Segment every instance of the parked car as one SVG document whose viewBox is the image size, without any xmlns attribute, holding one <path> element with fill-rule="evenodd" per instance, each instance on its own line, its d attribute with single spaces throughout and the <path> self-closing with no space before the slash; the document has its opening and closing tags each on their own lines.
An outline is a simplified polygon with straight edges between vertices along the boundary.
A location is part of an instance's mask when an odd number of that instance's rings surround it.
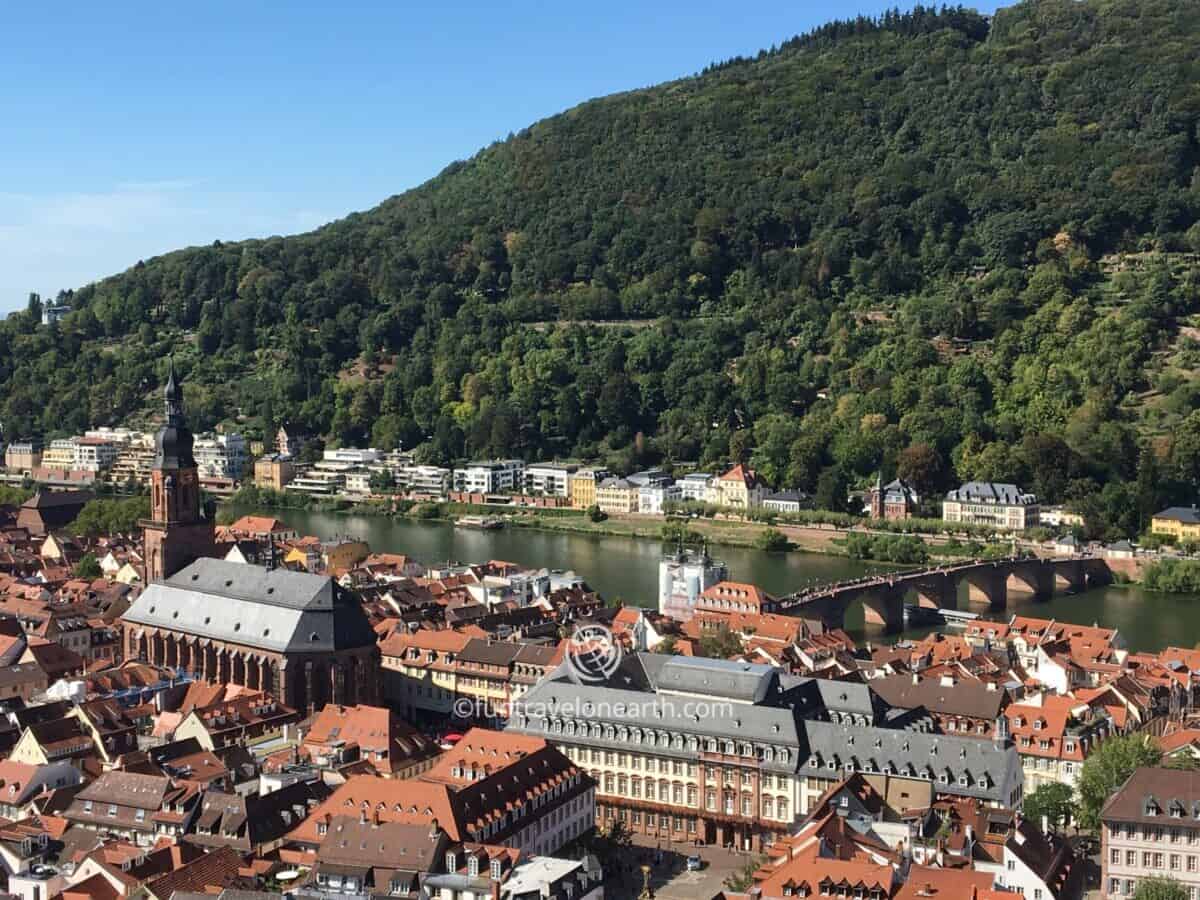
<svg viewBox="0 0 1200 900">
<path fill-rule="evenodd" d="M 687 871 L 699 871 L 704 868 L 704 863 L 699 855 L 690 855 L 686 861 L 686 867 Z"/>
</svg>

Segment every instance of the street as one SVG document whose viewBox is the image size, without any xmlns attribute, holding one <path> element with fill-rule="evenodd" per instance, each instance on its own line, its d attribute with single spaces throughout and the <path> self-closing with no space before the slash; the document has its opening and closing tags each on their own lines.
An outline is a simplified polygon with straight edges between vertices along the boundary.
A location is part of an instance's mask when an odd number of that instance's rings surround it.
<svg viewBox="0 0 1200 900">
<path fill-rule="evenodd" d="M 657 900 L 708 900 L 723 889 L 725 879 L 742 868 L 754 856 L 711 847 L 695 848 L 682 844 L 662 848 L 662 862 L 653 864 L 658 841 L 635 834 L 629 864 L 624 870 L 611 873 L 605 882 L 605 897 L 614 900 L 634 900 L 640 893 L 642 886 L 641 864 L 651 864 L 651 886 Z M 686 857 L 695 851 L 705 863 L 701 871 L 689 872 L 686 868 Z"/>
</svg>

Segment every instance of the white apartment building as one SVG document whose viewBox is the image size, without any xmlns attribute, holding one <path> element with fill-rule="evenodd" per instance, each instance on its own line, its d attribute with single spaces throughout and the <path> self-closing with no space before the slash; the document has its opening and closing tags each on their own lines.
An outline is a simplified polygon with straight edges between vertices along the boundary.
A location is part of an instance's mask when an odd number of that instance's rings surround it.
<svg viewBox="0 0 1200 900">
<path fill-rule="evenodd" d="M 499 460 L 474 462 L 453 472 L 454 490 L 473 493 L 509 493 L 522 490 L 524 482 L 524 463 L 520 459 Z"/>
<path fill-rule="evenodd" d="M 659 612 L 680 621 L 686 621 L 691 618 L 698 598 L 703 591 L 728 578 L 728 570 L 723 562 L 711 559 L 706 553 L 696 553 L 689 550 L 665 556 L 659 563 Z"/>
<path fill-rule="evenodd" d="M 638 513 L 643 514 L 661 515 L 664 510 L 664 504 L 670 502 L 679 502 L 682 498 L 682 491 L 677 483 L 645 485 L 639 488 L 639 502 Z"/>
<path fill-rule="evenodd" d="M 395 470 L 394 475 L 397 487 L 403 490 L 415 493 L 444 496 L 450 485 L 452 473 L 450 469 L 429 465 L 408 465 Z"/>
<path fill-rule="evenodd" d="M 341 493 L 345 486 L 345 472 L 328 469 L 320 469 L 315 467 L 296 476 L 287 486 L 287 490 L 310 494 L 327 496 Z"/>
<path fill-rule="evenodd" d="M 527 466 L 524 470 L 524 491 L 528 494 L 567 497 L 569 492 L 569 484 L 570 476 L 580 469 L 577 465 L 540 463 Z"/>
<path fill-rule="evenodd" d="M 115 428 L 104 426 L 85 431 L 84 437 L 110 441 L 119 446 L 130 446 L 153 447 L 153 434 L 122 427 Z"/>
<path fill-rule="evenodd" d="M 964 484 L 959 488 L 948 492 L 943 503 L 943 517 L 944 521 L 987 525 L 999 528 L 1019 530 L 1039 525 L 1039 509 L 1036 496 L 1022 491 L 1014 484 L 972 481 Z"/>
<path fill-rule="evenodd" d="M 240 479 L 244 472 L 248 456 L 245 439 L 237 432 L 194 439 L 193 450 L 200 476 L 207 478 L 223 478 Z"/>
<path fill-rule="evenodd" d="M 712 475 L 708 473 L 691 473 L 676 482 L 681 491 L 681 499 L 685 501 L 706 502 L 708 490 Z"/>
<path fill-rule="evenodd" d="M 119 446 L 111 440 L 97 437 L 84 437 L 74 441 L 74 450 L 73 469 L 97 472 L 108 470 L 118 457 L 120 450 Z"/>
<path fill-rule="evenodd" d="M 344 473 L 344 486 L 347 493 L 366 495 L 371 492 L 370 480 L 373 473 L 369 470 L 365 469 L 353 469 Z"/>
<path fill-rule="evenodd" d="M 327 463 L 340 464 L 351 466 L 365 466 L 380 461 L 382 454 L 376 448 L 356 448 L 349 447 L 323 451 L 323 461 Z"/>
</svg>

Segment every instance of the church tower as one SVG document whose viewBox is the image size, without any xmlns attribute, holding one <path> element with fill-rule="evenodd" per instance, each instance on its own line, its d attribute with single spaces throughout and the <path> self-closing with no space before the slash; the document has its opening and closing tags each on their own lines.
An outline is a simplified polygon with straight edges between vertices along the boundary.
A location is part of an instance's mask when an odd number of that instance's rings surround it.
<svg viewBox="0 0 1200 900">
<path fill-rule="evenodd" d="M 176 379 L 172 361 L 168 380 L 164 392 L 166 419 L 156 438 L 156 454 L 151 473 L 151 512 L 149 520 L 143 520 L 144 546 L 148 582 L 166 579 L 199 557 L 214 555 L 213 522 L 204 516 L 201 504 L 198 470 L 193 454 L 193 437 L 185 423 L 182 390 Z"/>
</svg>

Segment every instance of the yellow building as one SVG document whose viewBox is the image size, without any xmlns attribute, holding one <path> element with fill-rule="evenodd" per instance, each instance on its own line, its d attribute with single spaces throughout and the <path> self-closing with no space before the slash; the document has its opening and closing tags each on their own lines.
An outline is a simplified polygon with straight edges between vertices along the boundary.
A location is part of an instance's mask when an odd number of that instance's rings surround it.
<svg viewBox="0 0 1200 900">
<path fill-rule="evenodd" d="M 638 512 L 639 504 L 639 487 L 626 479 L 614 477 L 610 477 L 603 480 L 597 485 L 595 503 L 603 512 L 625 514 Z"/>
<path fill-rule="evenodd" d="M 332 572 L 347 571 L 356 567 L 370 554 L 370 545 L 363 541 L 344 540 L 338 543 L 324 546 L 323 559 L 326 569 Z"/>
<path fill-rule="evenodd" d="M 762 486 L 754 472 L 740 464 L 714 479 L 709 489 L 709 502 L 722 506 L 738 509 L 749 509 L 761 505 L 763 493 Z"/>
<path fill-rule="evenodd" d="M 1194 507 L 1171 507 L 1152 516 L 1151 530 L 1153 534 L 1172 536 L 1178 541 L 1200 540 L 1200 510 Z"/>
<path fill-rule="evenodd" d="M 70 469 L 74 467 L 75 459 L 75 439 L 56 439 L 51 442 L 49 448 L 45 450 L 42 456 L 42 466 L 49 468 L 61 468 Z"/>
<path fill-rule="evenodd" d="M 295 468 L 291 458 L 276 455 L 262 457 L 254 463 L 254 478 L 256 486 L 282 491 L 292 480 L 295 474 Z"/>
<path fill-rule="evenodd" d="M 568 497 L 570 505 L 575 508 L 585 509 L 597 504 L 597 491 L 598 485 L 608 474 L 604 469 L 583 469 L 570 475 L 568 479 Z"/>
</svg>

